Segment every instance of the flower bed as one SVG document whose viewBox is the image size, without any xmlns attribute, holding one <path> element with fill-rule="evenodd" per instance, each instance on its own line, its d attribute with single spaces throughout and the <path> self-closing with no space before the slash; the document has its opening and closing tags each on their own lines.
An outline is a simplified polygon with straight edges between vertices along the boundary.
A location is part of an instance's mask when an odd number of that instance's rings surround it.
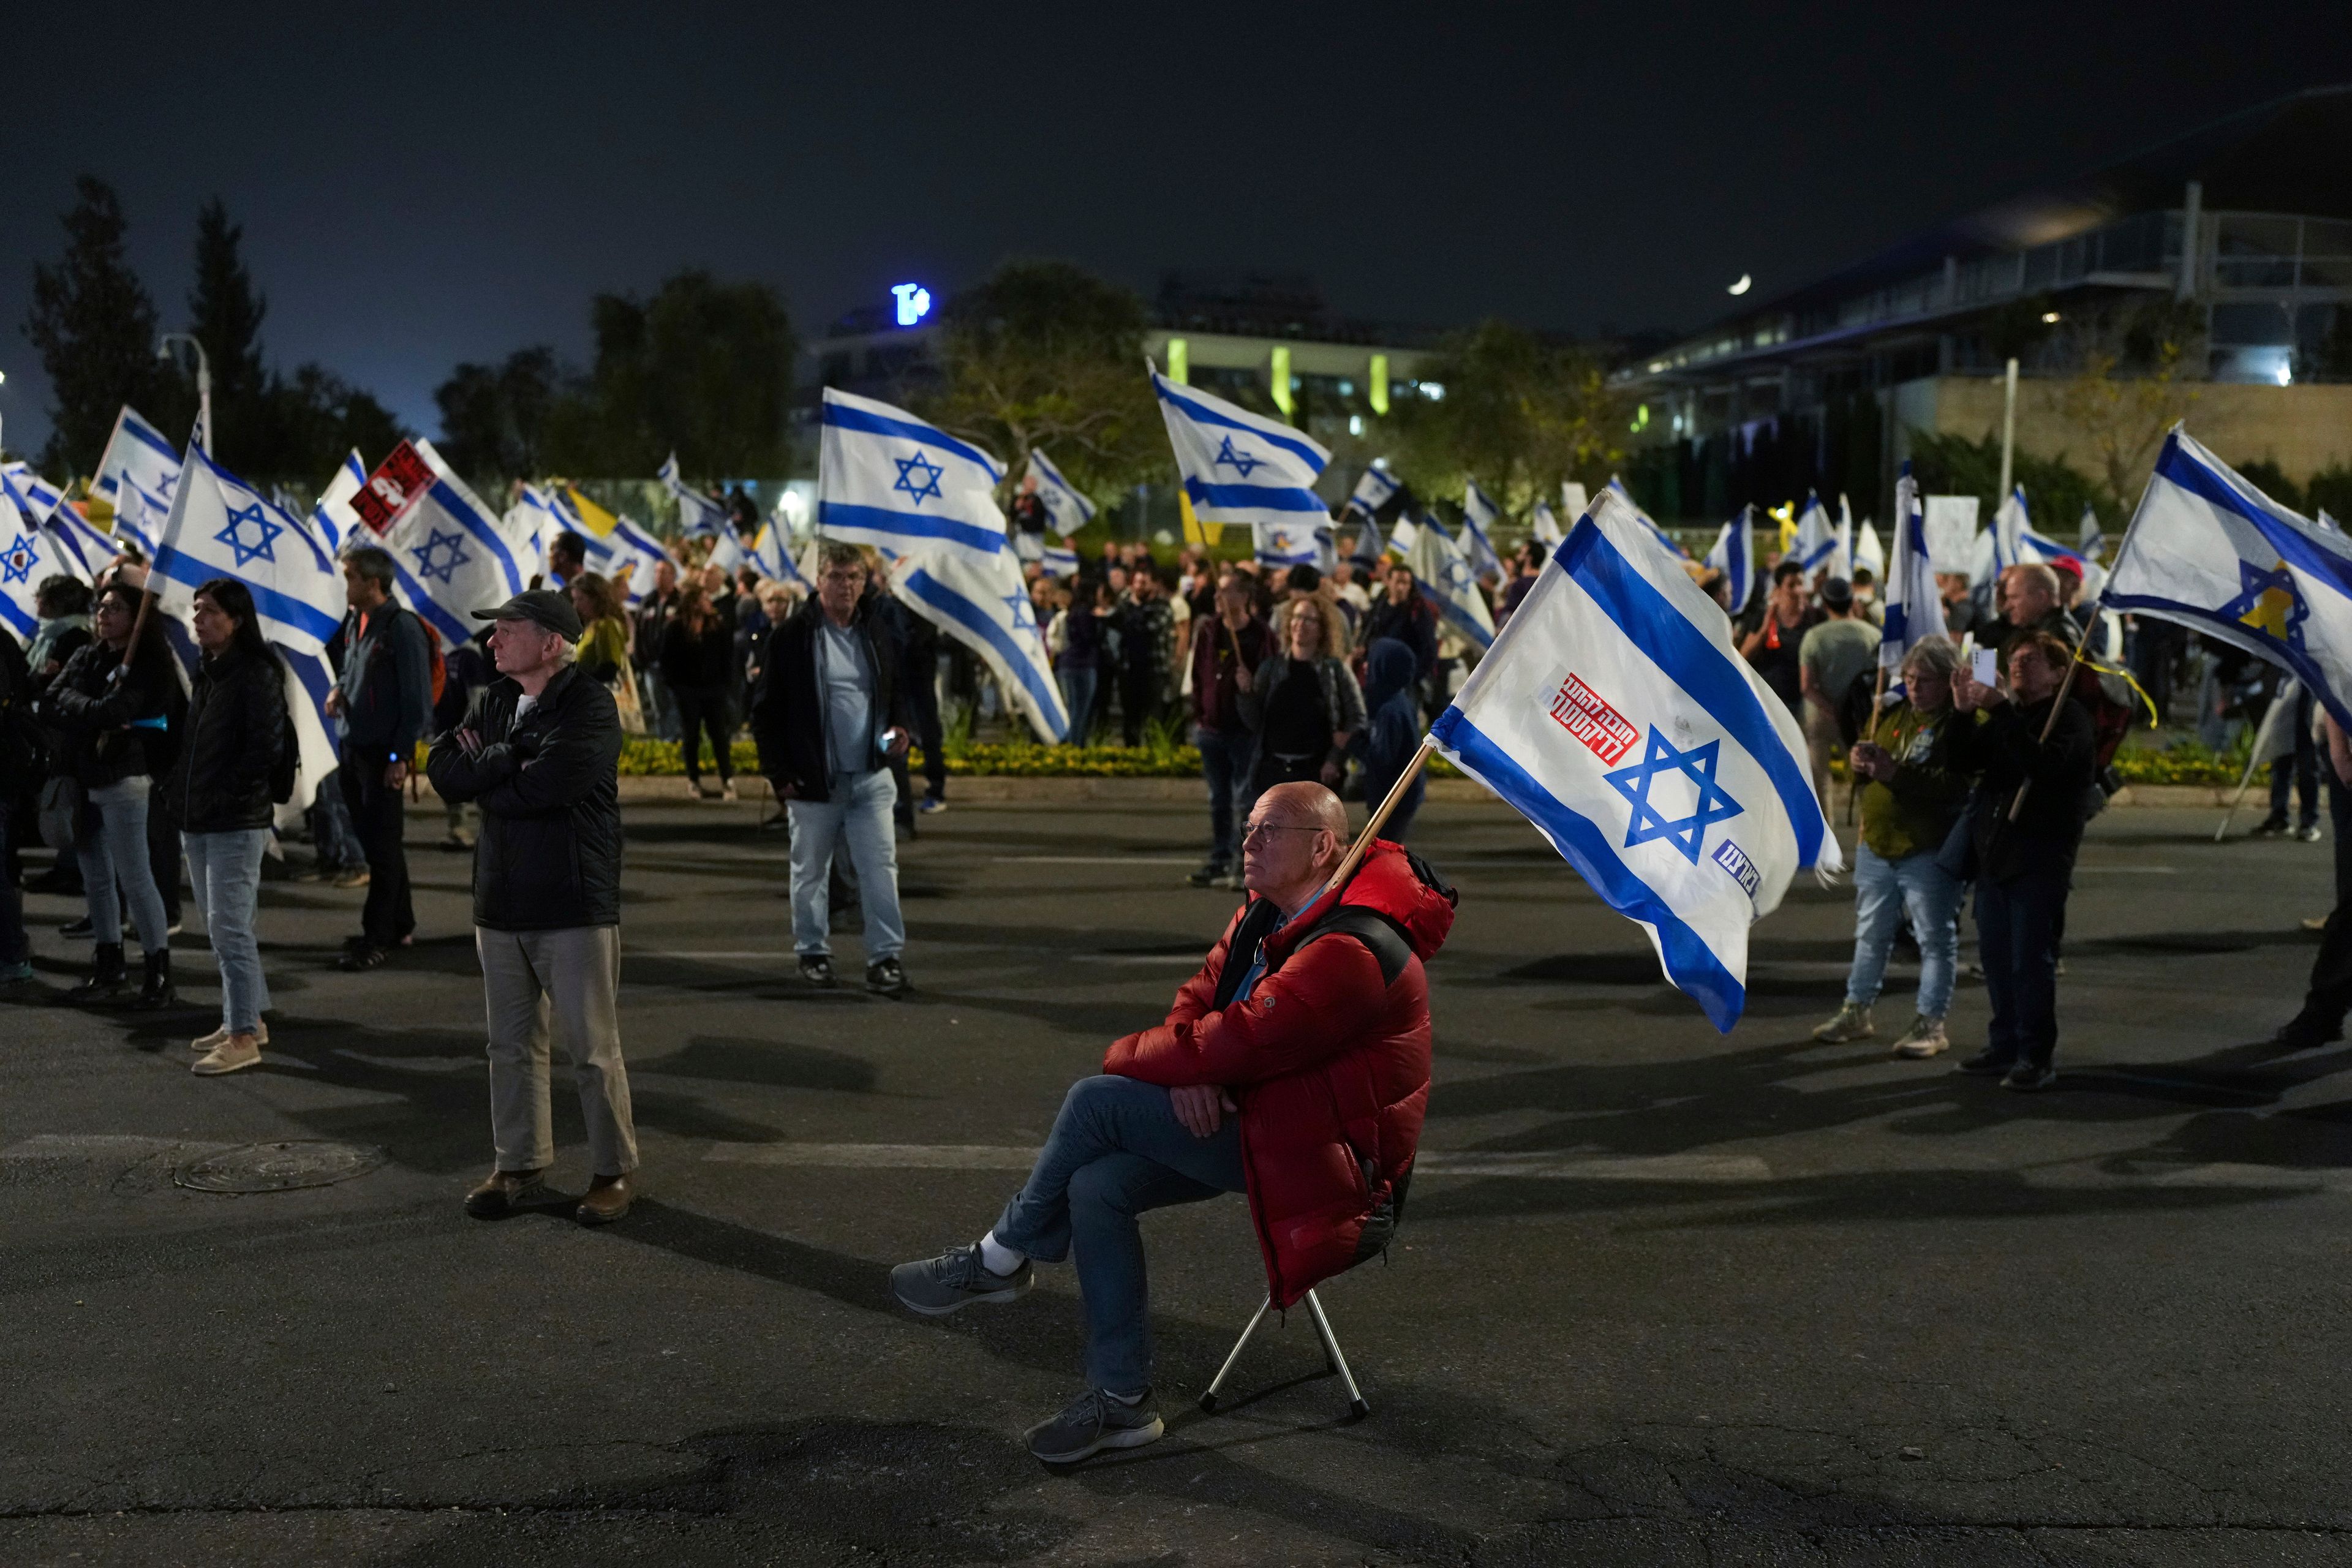
<svg viewBox="0 0 2352 1568">
<path fill-rule="evenodd" d="M 1048 745 L 1032 742 L 950 742 L 944 747 L 950 776 L 1067 777 L 1199 777 L 1202 763 L 1197 750 L 1190 745 L 1171 744 L 1156 740 L 1140 747 Z M 618 769 L 623 776 L 682 776 L 684 772 L 677 743 L 642 738 L 625 740 Z M 750 742 L 738 740 L 732 747 L 732 767 L 737 773 L 757 773 L 756 747 Z M 1430 777 L 1461 777 L 1443 759 L 1433 758 L 1429 766 Z M 909 764 L 919 772 L 922 753 L 916 749 Z"/>
</svg>

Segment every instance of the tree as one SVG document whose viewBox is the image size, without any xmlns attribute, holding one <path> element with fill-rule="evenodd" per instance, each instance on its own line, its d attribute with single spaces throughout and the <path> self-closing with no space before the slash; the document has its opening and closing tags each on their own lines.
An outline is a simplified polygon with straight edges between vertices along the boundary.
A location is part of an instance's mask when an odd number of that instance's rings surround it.
<svg viewBox="0 0 2352 1568">
<path fill-rule="evenodd" d="M 1420 381 L 1442 384 L 1442 399 L 1414 398 L 1397 404 L 1398 466 L 1412 484 L 1425 492 L 1458 491 L 1465 479 L 1475 479 L 1507 510 L 1522 511 L 1570 479 L 1597 489 L 1622 464 L 1631 408 L 1626 396 L 1608 386 L 1600 358 L 1580 346 L 1550 340 L 1498 320 L 1447 339 L 1418 373 Z"/>
<path fill-rule="evenodd" d="M 1076 488 L 1101 495 L 1168 472 L 1171 462 L 1154 398 L 1142 364 L 1147 312 L 1139 297 L 1066 262 L 1016 259 L 1003 263 L 987 280 L 957 295 L 942 311 L 943 385 L 921 402 L 923 412 L 947 429 L 972 439 L 1015 468 L 1032 448 L 1042 448 Z"/>
<path fill-rule="evenodd" d="M 2056 400 L 2063 416 L 2090 437 L 2093 456 L 2110 494 L 2119 498 L 2137 495 L 2165 434 L 2188 413 L 2202 391 L 2189 379 L 2204 360 L 2201 316 L 2196 306 L 2165 301 L 2090 319 L 2076 333 L 2080 370 L 2057 387 Z"/>
<path fill-rule="evenodd" d="M 2012 483 L 2024 489 L 2036 531 L 2062 542 L 2072 542 L 2084 505 L 2091 506 L 2110 532 L 2120 529 L 2127 506 L 2096 479 L 2072 466 L 2064 453 L 2044 459 L 2020 448 L 2013 453 Z M 2000 440 L 1992 432 L 1975 441 L 1958 434 L 1934 434 L 1914 427 L 1909 431 L 1913 468 L 1922 493 L 1978 496 L 1983 519 L 1990 521 L 2000 502 Z"/>
<path fill-rule="evenodd" d="M 194 279 L 187 297 L 188 331 L 204 348 L 212 380 L 214 422 L 211 450 L 240 472 L 286 474 L 291 471 L 284 433 L 275 427 L 277 392 L 266 365 L 259 331 L 268 309 L 241 256 L 242 226 L 232 223 L 222 202 L 215 196 L 199 210 L 195 240 Z M 188 370 L 176 360 L 163 378 L 168 390 L 156 414 L 174 437 L 192 421 L 198 405 L 196 388 Z"/>
<path fill-rule="evenodd" d="M 355 448 L 370 465 L 378 461 L 409 434 L 390 411 L 370 395 L 315 363 L 306 362 L 289 377 L 270 376 L 264 420 L 274 451 L 273 467 L 255 471 L 292 484 L 299 495 L 303 485 L 317 486 Z"/>
<path fill-rule="evenodd" d="M 785 307 L 772 287 L 759 282 L 724 283 L 701 270 L 688 270 L 667 279 L 651 299 L 600 294 L 591 305 L 596 359 L 581 395 L 551 402 L 546 416 L 544 458 L 551 467 L 583 474 L 651 473 L 673 449 L 689 478 L 743 477 L 784 472 L 789 463 L 785 426 L 796 344 Z"/>
<path fill-rule="evenodd" d="M 435 394 L 443 429 L 439 449 L 455 468 L 490 489 L 508 479 L 533 479 L 547 471 L 546 451 L 551 416 L 561 396 L 580 395 L 565 386 L 552 347 L 537 345 L 515 351 L 502 364 L 460 363 Z"/>
<path fill-rule="evenodd" d="M 43 468 L 58 475 L 89 473 L 96 467 L 121 405 L 147 401 L 155 382 L 156 313 L 152 301 L 125 259 L 123 240 L 127 226 L 116 194 L 103 183 L 87 174 L 77 181 L 77 203 L 61 219 L 68 237 L 65 254 L 55 266 L 35 265 L 32 304 L 22 330 L 38 353 L 50 380 L 52 434 L 40 459 Z"/>
</svg>

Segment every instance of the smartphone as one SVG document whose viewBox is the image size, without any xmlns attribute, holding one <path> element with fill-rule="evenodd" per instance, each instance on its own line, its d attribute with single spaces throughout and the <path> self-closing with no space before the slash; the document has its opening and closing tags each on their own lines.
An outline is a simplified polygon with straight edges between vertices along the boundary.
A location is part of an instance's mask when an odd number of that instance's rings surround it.
<svg viewBox="0 0 2352 1568">
<path fill-rule="evenodd" d="M 1971 651 L 1971 677 L 1977 683 L 1987 686 L 1996 685 L 1998 681 L 1997 649 L 1978 648 Z"/>
</svg>

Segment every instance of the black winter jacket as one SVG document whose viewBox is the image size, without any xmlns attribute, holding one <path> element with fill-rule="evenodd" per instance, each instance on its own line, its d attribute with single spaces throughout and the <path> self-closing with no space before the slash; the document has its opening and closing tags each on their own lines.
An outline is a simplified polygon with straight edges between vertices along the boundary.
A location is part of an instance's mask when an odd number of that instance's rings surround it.
<svg viewBox="0 0 2352 1568">
<path fill-rule="evenodd" d="M 464 721 L 484 742 L 478 755 L 467 758 L 450 730 L 435 738 L 428 752 L 426 776 L 446 801 L 478 803 L 483 815 L 474 862 L 475 921 L 478 926 L 505 931 L 618 925 L 623 840 L 617 801 L 617 763 L 624 738 L 612 692 L 572 665 L 556 672 L 528 715 L 515 719 L 521 688 L 510 678 L 499 678 L 478 690 Z"/>
<path fill-rule="evenodd" d="M 821 607 L 813 597 L 794 611 L 769 639 L 759 682 L 751 705 L 750 720 L 764 774 L 778 785 L 789 785 L 793 798 L 817 803 L 829 799 L 830 773 L 824 702 L 820 688 L 816 640 Z M 900 642 L 888 617 L 888 605 L 876 595 L 861 601 L 851 626 L 865 639 L 876 675 L 874 731 L 877 737 L 887 728 L 908 729 L 911 721 L 907 693 L 899 674 Z M 872 765 L 883 765 L 877 753 Z"/>
<path fill-rule="evenodd" d="M 145 641 L 119 682 L 114 678 L 121 658 L 119 652 L 96 640 L 79 648 L 37 700 L 36 717 L 62 733 L 60 746 L 50 761 L 53 773 L 74 777 L 87 789 L 102 788 L 131 776 L 165 774 L 172 763 L 186 701 L 166 646 L 159 638 Z"/>
<path fill-rule="evenodd" d="M 270 781 L 289 740 L 281 673 L 275 659 L 258 658 L 233 647 L 217 657 L 204 659 L 193 682 L 178 756 L 165 789 L 174 822 L 184 832 L 205 833 L 268 827 L 275 816 Z"/>
<path fill-rule="evenodd" d="M 2096 772 L 2094 727 L 2083 707 L 2069 698 L 2045 742 L 2041 736 L 2050 715 L 2051 699 L 2024 708 L 2013 700 L 1995 706 L 1982 722 L 1970 722 L 1965 714 L 1952 728 L 1950 754 L 1955 768 L 1981 773 L 1970 808 L 1971 837 L 1977 874 L 2000 882 L 2033 870 L 2070 871 L 2083 835 L 2084 794 Z M 2018 789 L 2030 784 L 2015 821 L 2007 820 Z"/>
</svg>

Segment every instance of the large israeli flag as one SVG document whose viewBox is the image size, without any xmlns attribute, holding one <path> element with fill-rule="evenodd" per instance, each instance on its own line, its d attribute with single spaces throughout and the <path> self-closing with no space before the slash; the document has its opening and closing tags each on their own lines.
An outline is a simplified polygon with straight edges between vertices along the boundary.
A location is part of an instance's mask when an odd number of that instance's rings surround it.
<svg viewBox="0 0 2352 1568">
<path fill-rule="evenodd" d="M 168 500 L 182 468 L 181 453 L 156 427 L 127 405 L 121 409 L 93 479 L 93 492 L 114 502 L 119 484 L 125 475 L 153 497 Z"/>
<path fill-rule="evenodd" d="M 68 570 L 58 558 L 56 547 L 30 515 L 26 500 L 12 476 L 0 470 L 0 625 L 16 636 L 20 645 L 27 645 L 38 630 L 39 616 L 35 601 L 40 584 L 49 576 Z"/>
<path fill-rule="evenodd" d="M 1947 636 L 1943 606 L 1927 533 L 1925 505 L 1908 459 L 1904 463 L 1895 491 L 1895 545 L 1891 572 L 1884 578 L 1881 594 L 1882 630 L 1879 660 L 1882 669 L 1897 670 L 1912 647 L 1927 637 Z"/>
<path fill-rule="evenodd" d="M 260 627 L 267 639 L 300 652 L 320 655 L 340 628 L 345 610 L 345 583 L 332 553 L 304 522 L 218 465 L 207 450 L 193 443 L 152 561 L 152 584 L 165 613 L 184 617 L 192 607 L 194 591 L 206 581 L 226 577 L 243 583 L 252 596 Z"/>
<path fill-rule="evenodd" d="M 1066 540 L 1093 520 L 1097 510 L 1095 504 L 1066 479 L 1043 451 L 1031 449 L 1024 486 L 1038 498 L 1055 531 Z"/>
<path fill-rule="evenodd" d="M 1744 612 L 1754 595 L 1759 580 L 1752 521 L 1752 502 L 1724 525 L 1716 542 L 1704 560 L 1704 566 L 1725 573 L 1728 589 L 1727 614 L 1735 618 Z"/>
<path fill-rule="evenodd" d="M 121 479 L 116 490 L 112 538 L 136 548 L 143 559 L 153 560 L 159 534 L 171 511 L 171 501 L 149 493 L 126 476 Z"/>
<path fill-rule="evenodd" d="M 994 457 L 890 405 L 826 388 L 823 396 L 817 524 L 820 534 L 901 554 L 932 542 L 982 554 L 1010 554 L 1004 520 L 993 494 L 1006 471 Z"/>
<path fill-rule="evenodd" d="M 422 437 L 414 446 L 435 473 L 434 482 L 382 539 L 382 545 L 395 560 L 395 590 L 402 602 L 433 630 L 446 648 L 454 648 L 474 637 L 484 625 L 473 619 L 473 611 L 499 606 L 528 585 L 537 554 L 527 519 L 493 513 Z"/>
<path fill-rule="evenodd" d="M 2342 725 L 2352 729 L 2352 542 L 2271 500 L 2176 426 L 2168 435 L 2113 565 L 2101 608 L 2170 619 L 2282 666 L 2304 683 Z"/>
<path fill-rule="evenodd" d="M 1503 563 L 1492 542 L 1491 532 L 1503 517 L 1501 508 L 1473 480 L 1465 480 L 1463 533 L 1460 542 L 1475 577 L 1501 579 L 1505 574 Z"/>
<path fill-rule="evenodd" d="M 1658 556 L 1629 504 L 1605 492 L 1558 551 L 1431 735 L 1450 760 L 1526 816 L 1608 904 L 1644 927 L 1670 982 L 1697 1000 L 1719 1030 L 1728 1031 L 1743 1011 L 1749 926 L 1777 906 L 1798 868 L 1840 869 L 1843 856 L 1811 788 L 1805 741 L 1795 719 L 1734 649 L 1727 619 L 1682 569 Z"/>
<path fill-rule="evenodd" d="M 999 689 L 1045 741 L 1058 744 L 1068 737 L 1068 720 L 1019 564 L 1010 552 L 982 552 L 934 538 L 921 542 L 894 561 L 890 576 L 891 590 L 904 603 L 978 655 L 994 677 Z"/>
<path fill-rule="evenodd" d="M 683 479 L 677 455 L 674 450 L 658 468 L 658 479 L 664 489 L 678 503 L 682 533 L 687 537 L 707 536 L 732 527 L 727 510 L 717 501 L 687 485 Z"/>
<path fill-rule="evenodd" d="M 1491 615 L 1463 548 L 1433 519 L 1423 518 L 1416 528 L 1404 558 L 1422 594 L 1448 627 L 1483 650 L 1491 647 L 1496 637 Z"/>
<path fill-rule="evenodd" d="M 1150 373 L 1187 497 L 1201 523 L 1286 529 L 1310 541 L 1313 528 L 1329 521 L 1328 509 L 1312 487 L 1328 463 L 1329 452 L 1299 430 L 1164 377 L 1155 368 Z"/>
</svg>

